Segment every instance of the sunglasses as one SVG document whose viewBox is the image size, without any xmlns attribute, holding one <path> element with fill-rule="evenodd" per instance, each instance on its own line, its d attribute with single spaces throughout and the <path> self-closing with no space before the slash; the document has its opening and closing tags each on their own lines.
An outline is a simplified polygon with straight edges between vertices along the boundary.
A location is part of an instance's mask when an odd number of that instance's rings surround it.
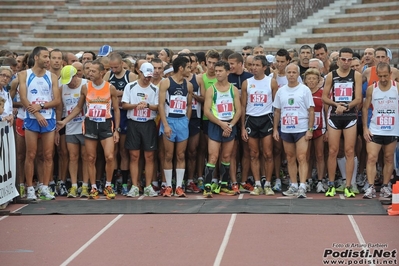
<svg viewBox="0 0 399 266">
<path fill-rule="evenodd" d="M 242 56 L 247 56 L 251 55 L 251 53 L 242 53 Z"/>
<path fill-rule="evenodd" d="M 340 57 L 340 60 L 344 62 L 352 62 L 353 58 L 348 58 Z"/>
</svg>

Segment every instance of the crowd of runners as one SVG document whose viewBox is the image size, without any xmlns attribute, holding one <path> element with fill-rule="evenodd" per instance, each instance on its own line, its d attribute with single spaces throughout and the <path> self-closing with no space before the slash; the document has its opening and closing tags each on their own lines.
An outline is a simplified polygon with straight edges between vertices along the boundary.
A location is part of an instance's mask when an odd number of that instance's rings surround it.
<svg viewBox="0 0 399 266">
<path fill-rule="evenodd" d="M 305 45 L 297 49 L 280 49 L 275 53 L 266 55 L 263 46 L 243 47 L 239 53 L 228 49 L 193 53 L 187 49 L 175 53 L 167 48 L 149 52 L 141 59 L 104 44 L 98 52 L 83 51 L 78 54 L 39 46 L 23 56 L 4 50 L 0 51 L 0 117 L 15 127 L 16 139 L 18 192 L 29 200 L 45 199 L 50 200 L 58 196 L 98 199 L 101 193 L 111 200 L 118 195 L 132 197 L 144 196 L 187 197 L 187 193 L 200 193 L 208 199 L 217 194 L 230 196 L 246 193 L 255 196 L 279 193 L 291 197 L 306 198 L 308 192 L 322 193 L 327 197 L 333 197 L 340 191 L 348 198 L 362 192 L 365 199 L 376 198 L 378 188 L 381 197 L 390 198 L 395 177 L 397 141 L 399 134 L 399 71 L 390 65 L 392 52 L 385 47 L 368 48 L 360 55 L 348 47 L 332 52 L 321 42 L 313 46 Z"/>
</svg>

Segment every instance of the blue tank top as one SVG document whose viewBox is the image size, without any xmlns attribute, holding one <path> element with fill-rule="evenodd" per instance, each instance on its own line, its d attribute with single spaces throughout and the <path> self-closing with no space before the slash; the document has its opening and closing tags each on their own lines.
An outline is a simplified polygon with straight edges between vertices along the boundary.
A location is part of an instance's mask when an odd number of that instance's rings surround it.
<svg viewBox="0 0 399 266">
<path fill-rule="evenodd" d="M 187 96 L 188 94 L 187 81 L 183 79 L 183 83 L 179 84 L 174 81 L 172 77 L 169 77 L 170 85 L 167 91 L 166 104 L 168 107 L 168 117 L 172 117 L 177 118 L 183 117 L 186 115 L 187 105 Z"/>
</svg>

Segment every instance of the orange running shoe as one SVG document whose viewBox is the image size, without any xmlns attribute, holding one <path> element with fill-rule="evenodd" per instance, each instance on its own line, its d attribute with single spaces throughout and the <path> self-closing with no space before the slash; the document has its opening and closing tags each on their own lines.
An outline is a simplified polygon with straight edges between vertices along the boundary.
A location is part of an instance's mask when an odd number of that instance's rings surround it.
<svg viewBox="0 0 399 266">
<path fill-rule="evenodd" d="M 179 197 L 186 197 L 186 195 L 181 187 L 180 186 L 176 188 L 174 196 Z"/>
<path fill-rule="evenodd" d="M 167 186 L 163 194 L 164 197 L 171 197 L 173 192 L 172 187 L 168 186 L 168 188 Z"/>
</svg>

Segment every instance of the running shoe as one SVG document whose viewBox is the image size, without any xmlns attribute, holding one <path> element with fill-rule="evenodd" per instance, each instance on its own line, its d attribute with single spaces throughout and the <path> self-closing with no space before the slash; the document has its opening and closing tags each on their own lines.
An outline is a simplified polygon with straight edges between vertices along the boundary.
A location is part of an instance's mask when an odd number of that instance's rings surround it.
<svg viewBox="0 0 399 266">
<path fill-rule="evenodd" d="M 158 195 L 157 191 L 156 193 L 155 191 L 152 186 L 153 185 L 150 185 L 144 188 L 144 196 L 155 197 L 159 196 Z"/>
<path fill-rule="evenodd" d="M 336 189 L 337 192 L 344 192 L 344 191 L 346 187 L 346 185 L 345 181 L 342 181 L 342 182 Z"/>
<path fill-rule="evenodd" d="M 89 194 L 88 186 L 84 186 L 80 187 L 82 188 L 80 195 L 80 198 L 89 198 L 90 195 Z"/>
<path fill-rule="evenodd" d="M 252 189 L 254 190 L 250 192 L 250 195 L 258 196 L 265 193 L 264 192 L 264 191 L 261 186 L 257 185 L 256 185 L 254 189 Z"/>
<path fill-rule="evenodd" d="M 322 181 L 318 181 L 318 182 L 316 186 L 316 192 L 319 193 L 325 193 L 325 189 L 323 184 Z"/>
<path fill-rule="evenodd" d="M 363 196 L 364 199 L 371 199 L 376 197 L 376 192 L 373 186 L 369 186 L 366 190 Z"/>
<path fill-rule="evenodd" d="M 26 189 L 24 185 L 20 185 L 19 188 L 19 193 L 21 198 L 23 198 L 27 197 L 26 193 Z"/>
<path fill-rule="evenodd" d="M 308 197 L 306 195 L 306 189 L 305 189 L 301 187 L 299 187 L 297 195 L 297 198 L 304 198 Z"/>
<path fill-rule="evenodd" d="M 98 189 L 94 188 L 92 188 L 89 195 L 89 199 L 98 199 L 99 197 L 99 193 Z"/>
<path fill-rule="evenodd" d="M 387 198 L 393 197 L 392 196 L 392 191 L 390 187 L 385 185 L 386 186 L 381 187 L 380 192 L 380 197 Z"/>
<path fill-rule="evenodd" d="M 362 192 L 366 192 L 366 190 L 370 187 L 370 183 L 369 185 L 368 181 L 366 181 L 362 189 L 361 188 Z"/>
<path fill-rule="evenodd" d="M 163 194 L 164 197 L 171 197 L 173 193 L 172 187 L 171 186 L 167 186 L 169 187 L 166 187 L 165 192 Z"/>
<path fill-rule="evenodd" d="M 163 196 L 166 190 L 166 186 L 162 185 L 160 189 L 158 194 L 161 196 Z"/>
<path fill-rule="evenodd" d="M 246 182 L 244 185 L 240 184 L 240 186 L 239 191 L 245 193 L 249 193 L 254 190 L 254 188 L 250 183 Z"/>
<path fill-rule="evenodd" d="M 159 195 L 160 191 L 160 187 L 157 185 L 151 184 L 152 187 L 155 192 Z"/>
<path fill-rule="evenodd" d="M 310 177 L 307 181 L 306 185 L 307 191 L 307 192 L 311 192 L 312 188 L 313 190 L 314 184 L 312 177 L 311 179 Z"/>
<path fill-rule="evenodd" d="M 72 186 L 69 190 L 69 192 L 67 196 L 69 198 L 76 198 L 78 196 L 77 191 L 77 187 Z"/>
<path fill-rule="evenodd" d="M 127 187 L 127 184 L 123 184 L 122 187 L 121 193 L 124 197 L 125 196 L 127 195 L 129 191 Z"/>
<path fill-rule="evenodd" d="M 68 195 L 68 191 L 64 183 L 62 182 L 60 182 L 59 187 L 58 195 L 61 196 L 66 196 Z"/>
<path fill-rule="evenodd" d="M 213 182 L 211 184 L 211 189 L 212 193 L 217 194 L 219 194 L 220 190 L 220 186 L 219 183 Z"/>
<path fill-rule="evenodd" d="M 364 186 L 367 180 L 366 176 L 363 174 L 358 174 L 356 178 L 356 181 L 357 185 L 362 187 L 363 186 Z"/>
<path fill-rule="evenodd" d="M 203 193 L 203 196 L 206 198 L 210 198 L 214 197 L 212 195 L 211 186 L 209 185 L 205 185 Z"/>
<path fill-rule="evenodd" d="M 232 191 L 234 191 L 236 195 L 240 194 L 239 185 L 237 183 L 233 183 L 231 187 Z"/>
<path fill-rule="evenodd" d="M 325 194 L 326 197 L 334 197 L 336 193 L 336 190 L 334 186 L 329 186 L 327 192 Z"/>
<path fill-rule="evenodd" d="M 201 191 L 194 182 L 191 182 L 187 184 L 186 188 L 186 192 L 193 193 L 199 193 Z"/>
<path fill-rule="evenodd" d="M 266 186 L 265 185 L 264 190 L 265 195 L 270 196 L 274 195 L 275 194 L 272 189 L 271 186 Z"/>
<path fill-rule="evenodd" d="M 286 191 L 282 192 L 283 195 L 288 196 L 297 196 L 298 194 L 298 189 L 291 185 Z"/>
<path fill-rule="evenodd" d="M 351 186 L 353 193 L 358 194 L 360 193 L 358 187 L 356 183 L 354 184 L 351 185 Z"/>
<path fill-rule="evenodd" d="M 56 197 L 52 195 L 49 190 L 48 187 L 42 187 L 40 195 L 40 199 L 45 200 L 54 200 L 55 198 Z"/>
<path fill-rule="evenodd" d="M 344 196 L 348 198 L 353 197 L 355 197 L 355 193 L 352 191 L 351 187 L 346 187 L 344 190 Z"/>
<path fill-rule="evenodd" d="M 49 185 L 50 193 L 55 196 L 58 196 L 56 185 L 53 181 L 52 183 L 49 183 Z"/>
<path fill-rule="evenodd" d="M 227 185 L 228 184 L 223 184 L 225 185 L 221 185 L 219 193 L 221 195 L 233 196 L 236 195 L 236 192 L 232 190 L 229 189 Z"/>
<path fill-rule="evenodd" d="M 204 184 L 203 179 L 198 179 L 197 181 L 197 185 L 200 190 L 203 191 L 204 189 Z"/>
<path fill-rule="evenodd" d="M 177 197 L 186 197 L 186 195 L 183 190 L 181 186 L 178 186 L 175 190 L 174 196 Z"/>
<path fill-rule="evenodd" d="M 275 191 L 280 192 L 281 192 L 282 183 L 281 182 L 281 178 L 280 180 L 279 178 L 275 180 L 275 184 L 272 189 Z"/>
<path fill-rule="evenodd" d="M 115 199 L 116 196 L 114 191 L 112 187 L 110 186 L 106 186 L 103 192 L 107 199 Z"/>
<path fill-rule="evenodd" d="M 127 195 L 127 197 L 138 197 L 139 195 L 139 188 L 137 186 L 133 185 L 132 185 L 130 190 Z"/>
<path fill-rule="evenodd" d="M 36 190 L 32 187 L 28 187 L 27 190 L 27 200 L 34 201 L 38 200 L 37 199 L 35 191 Z"/>
</svg>

